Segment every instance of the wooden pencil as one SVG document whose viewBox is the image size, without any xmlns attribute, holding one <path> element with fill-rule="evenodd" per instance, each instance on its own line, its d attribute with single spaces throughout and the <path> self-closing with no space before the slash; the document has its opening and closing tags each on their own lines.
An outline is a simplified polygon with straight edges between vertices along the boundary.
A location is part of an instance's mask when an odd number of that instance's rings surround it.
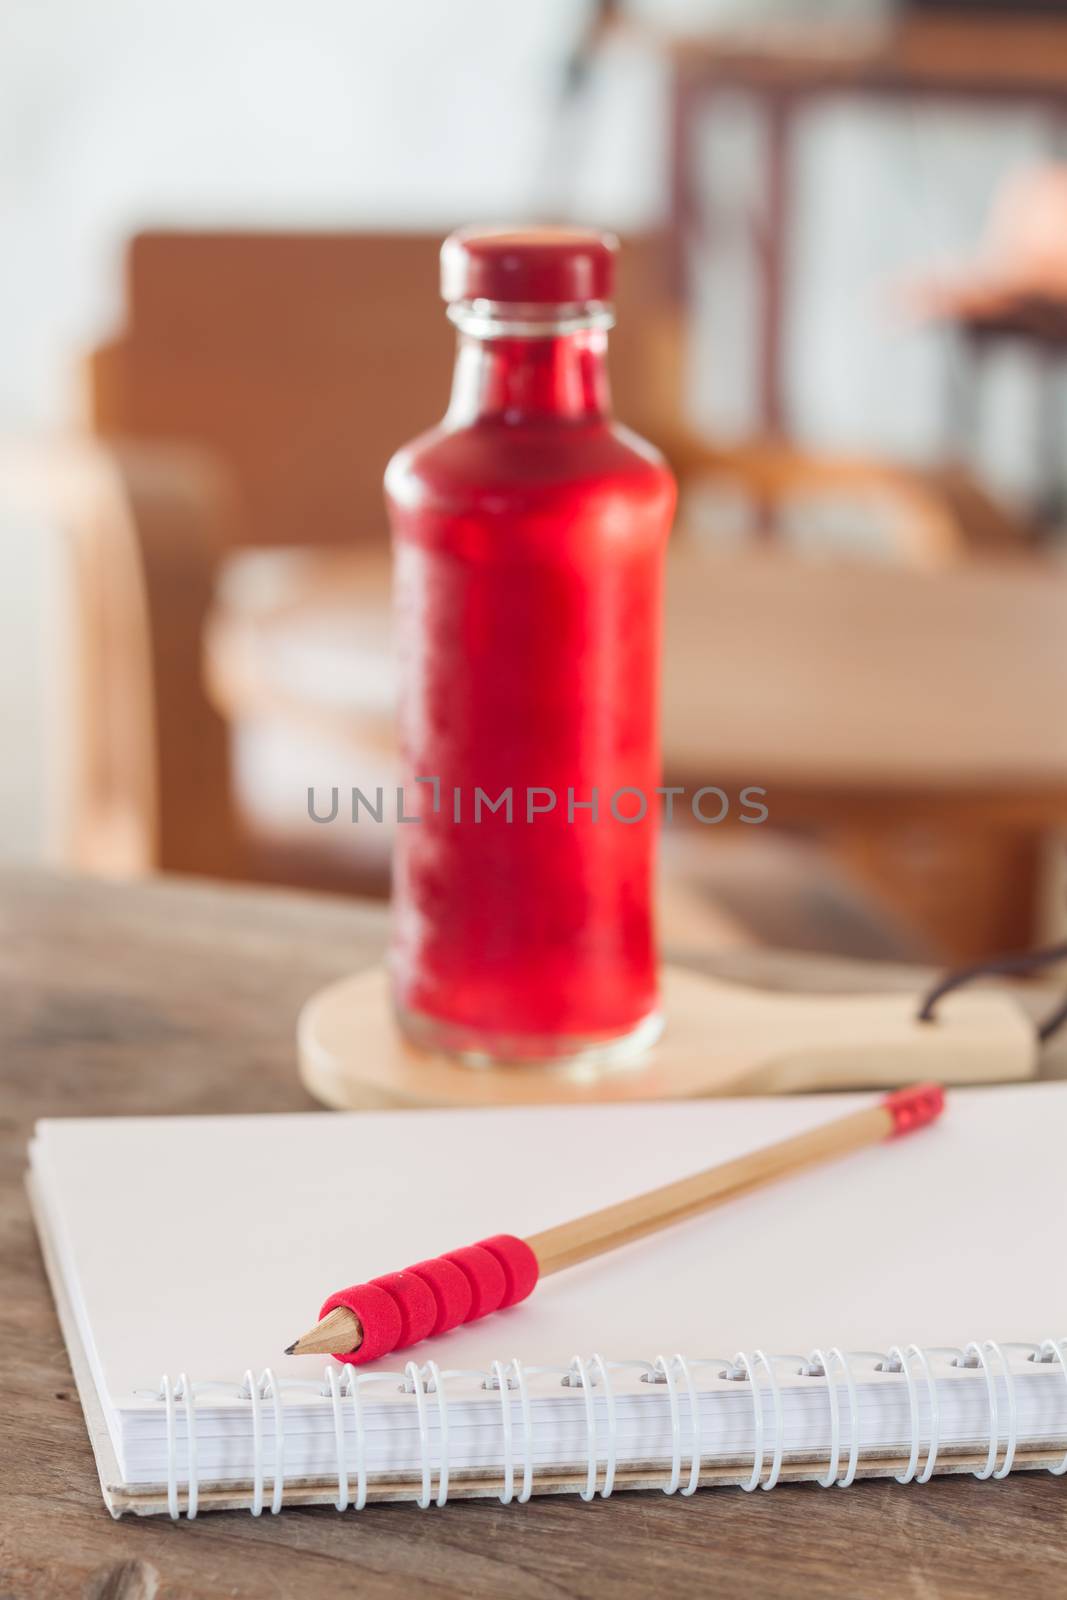
<svg viewBox="0 0 1067 1600">
<path fill-rule="evenodd" d="M 530 1287 L 500 1304 L 512 1304 L 531 1290 L 539 1278 L 567 1269 L 784 1177 L 933 1122 L 943 1108 L 943 1093 L 939 1085 L 925 1084 L 892 1093 L 876 1103 L 769 1146 L 751 1152 L 519 1240 L 505 1234 L 482 1242 L 507 1256 L 506 1243 L 517 1261 L 521 1250 L 530 1260 Z M 364 1351 L 368 1334 L 366 1310 L 362 1317 L 353 1305 L 339 1304 L 326 1308 L 317 1323 L 285 1350 L 287 1354 L 333 1354 L 350 1359 Z M 375 1282 L 399 1293 L 396 1281 L 412 1274 L 426 1279 L 435 1263 L 430 1262 Z M 460 1321 L 486 1314 L 475 1305 Z M 369 1286 L 339 1292 L 352 1299 Z M 472 1257 L 479 1246 L 454 1254 L 461 1258 Z M 414 1341 L 402 1337 L 388 1348 Z M 470 1271 L 472 1262 L 465 1259 L 457 1263 Z M 375 1301 L 368 1302 L 372 1319 Z M 436 1325 L 429 1332 L 444 1331 Z"/>
</svg>

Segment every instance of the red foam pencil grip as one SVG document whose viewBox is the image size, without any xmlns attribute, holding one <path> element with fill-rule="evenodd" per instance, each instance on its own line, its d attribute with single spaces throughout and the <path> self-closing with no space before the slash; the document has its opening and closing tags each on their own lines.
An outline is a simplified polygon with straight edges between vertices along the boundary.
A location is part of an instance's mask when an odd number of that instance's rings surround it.
<svg viewBox="0 0 1067 1600">
<path fill-rule="evenodd" d="M 913 1131 L 934 1121 L 944 1109 L 944 1092 L 940 1084 L 932 1083 L 923 1083 L 898 1090 L 886 1095 L 883 1102 L 893 1118 L 891 1138 Z"/>
<path fill-rule="evenodd" d="M 366 1283 L 337 1291 L 324 1302 L 319 1317 L 343 1305 L 357 1317 L 363 1330 L 362 1342 L 356 1352 L 334 1353 L 340 1363 L 362 1364 L 517 1303 L 531 1294 L 539 1275 L 538 1259 L 528 1244 L 515 1236 L 501 1234 Z"/>
</svg>

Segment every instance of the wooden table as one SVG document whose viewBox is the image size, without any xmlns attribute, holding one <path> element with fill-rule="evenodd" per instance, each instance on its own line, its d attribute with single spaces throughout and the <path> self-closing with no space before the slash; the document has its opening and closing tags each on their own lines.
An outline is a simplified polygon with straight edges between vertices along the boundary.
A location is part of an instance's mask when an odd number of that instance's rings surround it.
<svg viewBox="0 0 1067 1600">
<path fill-rule="evenodd" d="M 104 1506 L 22 1185 L 25 1148 L 35 1117 L 67 1115 L 310 1110 L 294 1068 L 293 1025 L 300 1003 L 320 984 L 379 956 L 385 927 L 381 911 L 321 897 L 158 881 L 124 889 L 46 875 L 0 877 L 0 1058 L 5 1064 L 0 1181 L 0 1390 L 6 1415 L 0 1442 L 0 1595 L 105 1600 L 209 1596 L 359 1596 L 361 1600 L 405 1600 L 408 1595 L 560 1600 L 564 1597 L 720 1596 L 944 1600 L 987 1595 L 1050 1596 L 1067 1591 L 1067 1501 L 1062 1481 L 1037 1473 L 999 1484 L 952 1478 L 904 1488 L 879 1480 L 841 1492 L 793 1485 L 767 1495 L 717 1490 L 687 1501 L 649 1493 L 585 1505 L 576 1499 L 539 1499 L 522 1509 L 467 1502 L 424 1513 L 408 1506 L 378 1506 L 341 1516 L 331 1509 L 289 1510 L 276 1519 L 232 1512 L 174 1524 L 163 1518 L 112 1522 Z M 872 973 L 798 958 L 743 957 L 754 979 L 834 988 L 870 984 Z M 887 971 L 886 984 L 914 983 L 916 975 Z M 742 972 L 737 955 L 715 969 Z"/>
</svg>

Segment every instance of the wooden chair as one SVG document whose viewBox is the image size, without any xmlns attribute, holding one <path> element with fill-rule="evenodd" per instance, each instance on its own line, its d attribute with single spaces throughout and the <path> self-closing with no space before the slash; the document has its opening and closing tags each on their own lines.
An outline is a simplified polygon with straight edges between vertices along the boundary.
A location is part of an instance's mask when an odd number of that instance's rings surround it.
<svg viewBox="0 0 1067 1600">
<path fill-rule="evenodd" d="M 150 234 L 136 236 L 126 257 L 125 328 L 88 357 L 89 429 L 98 438 L 197 446 L 229 472 L 241 504 L 233 539 L 257 546 L 381 542 L 385 536 L 381 483 L 385 463 L 399 442 L 439 419 L 448 393 L 455 340 L 437 296 L 438 235 Z M 774 510 L 804 496 L 859 494 L 887 501 L 891 558 L 932 565 L 958 559 L 970 542 L 970 522 L 961 518 L 954 494 L 932 474 L 876 459 L 818 454 L 764 440 L 718 449 L 693 434 L 683 415 L 685 328 L 671 290 L 667 241 L 655 235 L 628 240 L 620 259 L 619 324 L 612 341 L 612 378 L 619 412 L 663 447 L 684 482 L 702 478 L 729 480 Z"/>
<path fill-rule="evenodd" d="M 56 667 L 65 677 L 61 770 L 67 804 L 60 809 L 58 851 L 63 864 L 118 877 L 164 869 L 233 878 L 247 875 L 241 832 L 233 804 L 226 724 L 203 693 L 199 668 L 203 620 L 213 599 L 215 577 L 237 528 L 230 479 L 208 456 L 174 445 L 115 442 L 106 447 L 82 437 L 30 443 L 0 443 L 0 493 L 35 520 L 58 528 L 64 534 L 66 591 L 61 608 L 66 636 L 56 645 Z"/>
<path fill-rule="evenodd" d="M 265 765 L 298 780 L 314 752 L 314 693 L 284 729 L 255 718 L 246 701 L 218 691 L 222 719 L 202 691 L 200 661 L 205 617 L 228 558 L 242 546 L 384 549 L 381 471 L 395 445 L 434 421 L 443 410 L 452 358 L 452 335 L 436 296 L 436 235 L 271 235 L 152 233 L 134 239 L 127 256 L 123 327 L 87 360 L 87 425 L 95 445 L 76 440 L 60 473 L 16 463 L 8 475 L 53 503 L 71 528 L 81 652 L 76 677 L 82 702 L 72 735 L 81 750 L 71 791 L 70 861 L 89 870 L 176 869 L 368 889 L 383 885 L 383 842 L 350 840 L 342 883 L 335 863 L 318 869 L 258 804 L 265 784 L 250 757 L 274 737 Z M 734 451 L 713 450 L 686 430 L 680 407 L 683 334 L 661 239 L 630 240 L 623 254 L 613 372 L 620 413 L 667 449 L 686 485 L 708 477 L 742 485 L 772 522 L 778 509 L 806 496 L 864 494 L 886 505 L 891 558 L 920 568 L 953 565 L 968 551 L 969 528 L 952 493 L 929 476 L 876 461 L 819 457 L 761 442 Z M 372 602 L 352 612 L 346 626 L 369 641 L 364 676 L 373 683 L 381 622 Z M 270 605 L 286 606 L 285 562 L 272 568 Z M 234 629 L 239 633 L 249 585 L 232 573 L 222 595 L 242 593 Z M 371 720 L 362 722 L 367 761 L 380 760 Z M 1010 530 L 995 528 L 994 542 L 1011 542 Z M 225 597 L 214 630 L 225 625 Z"/>
</svg>

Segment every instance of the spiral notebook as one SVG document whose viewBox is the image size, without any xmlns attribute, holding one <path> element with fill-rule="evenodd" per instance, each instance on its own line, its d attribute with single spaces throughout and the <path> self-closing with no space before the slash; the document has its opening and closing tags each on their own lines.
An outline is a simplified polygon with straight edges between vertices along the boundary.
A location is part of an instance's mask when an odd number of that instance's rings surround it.
<svg viewBox="0 0 1067 1600">
<path fill-rule="evenodd" d="M 435 1503 L 470 1494 L 522 1501 L 532 1493 L 772 1485 L 795 1478 L 846 1483 L 859 1473 L 924 1480 L 932 1472 L 1062 1468 L 1067 1450 L 1067 1285 L 1061 1266 L 1067 1084 L 955 1091 L 937 1126 L 801 1174 L 546 1280 L 525 1303 L 362 1369 L 281 1354 L 330 1291 L 502 1230 L 524 1235 L 836 1117 L 869 1097 L 849 1095 L 557 1109 L 41 1121 L 31 1148 L 30 1194 L 108 1505 L 116 1515 L 320 1503 L 346 1508 L 379 1499 Z"/>
</svg>

